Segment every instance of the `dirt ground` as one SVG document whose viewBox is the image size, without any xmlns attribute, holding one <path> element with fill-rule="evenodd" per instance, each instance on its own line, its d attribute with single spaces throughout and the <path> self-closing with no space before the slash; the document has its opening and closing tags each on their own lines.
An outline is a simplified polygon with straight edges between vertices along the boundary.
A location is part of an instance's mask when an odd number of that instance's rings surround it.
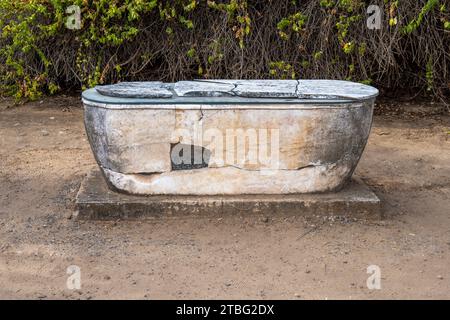
<svg viewBox="0 0 450 320">
<path fill-rule="evenodd" d="M 450 298 L 450 116 L 428 112 L 439 108 L 430 104 L 377 105 L 377 113 L 385 112 L 383 116 L 376 115 L 369 143 L 356 173 L 371 186 L 383 202 L 384 219 L 375 221 L 323 220 L 272 216 L 268 219 L 252 216 L 240 216 L 217 218 L 183 218 L 143 221 L 81 221 L 73 219 L 74 199 L 81 181 L 87 172 L 96 165 L 84 132 L 81 104 L 76 97 L 62 96 L 14 107 L 9 100 L 0 101 L 0 299 L 158 299 L 162 298 L 225 299 L 377 299 Z M 369 290 L 366 285 L 368 265 L 378 265 L 381 271 L 381 290 Z M 69 265 L 79 266 L 81 273 L 81 290 L 69 290 L 66 285 Z"/>
</svg>

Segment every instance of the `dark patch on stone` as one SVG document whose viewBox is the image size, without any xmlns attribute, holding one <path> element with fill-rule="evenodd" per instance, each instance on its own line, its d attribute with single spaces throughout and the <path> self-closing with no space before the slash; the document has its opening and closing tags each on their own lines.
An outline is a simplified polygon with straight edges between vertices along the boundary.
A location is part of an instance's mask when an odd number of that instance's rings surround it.
<svg viewBox="0 0 450 320">
<path fill-rule="evenodd" d="M 177 143 L 179 144 L 171 144 L 171 170 L 188 170 L 206 168 L 208 167 L 211 154 L 210 150 L 203 147 L 192 145 Z"/>
</svg>

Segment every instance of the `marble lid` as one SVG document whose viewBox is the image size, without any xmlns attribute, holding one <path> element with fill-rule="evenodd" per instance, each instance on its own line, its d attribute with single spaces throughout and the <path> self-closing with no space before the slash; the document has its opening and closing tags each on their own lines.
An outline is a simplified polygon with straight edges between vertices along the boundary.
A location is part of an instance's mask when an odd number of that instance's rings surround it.
<svg viewBox="0 0 450 320">
<path fill-rule="evenodd" d="M 101 94 L 107 96 L 114 97 L 137 98 L 172 98 L 172 92 L 168 89 L 171 89 L 171 84 L 166 84 L 162 82 L 156 81 L 151 82 L 123 82 L 111 85 L 96 86 L 95 89 Z"/>
<path fill-rule="evenodd" d="M 337 80 L 220 80 L 206 80 L 180 81 L 175 83 L 151 82 L 124 82 L 111 85 L 98 86 L 83 93 L 83 98 L 98 102 L 104 97 L 105 103 L 115 103 L 113 98 L 118 99 L 117 103 L 143 103 L 143 99 L 149 103 L 210 103 L 214 104 L 223 103 L 287 103 L 304 103 L 308 101 L 337 102 L 351 102 L 372 99 L 378 95 L 378 90 L 370 86 L 353 82 Z"/>
</svg>

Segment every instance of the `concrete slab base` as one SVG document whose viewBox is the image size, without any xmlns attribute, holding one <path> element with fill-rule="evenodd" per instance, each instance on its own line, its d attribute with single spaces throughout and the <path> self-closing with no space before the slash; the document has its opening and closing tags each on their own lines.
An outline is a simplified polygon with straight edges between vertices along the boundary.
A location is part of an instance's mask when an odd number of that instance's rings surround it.
<svg viewBox="0 0 450 320">
<path fill-rule="evenodd" d="M 109 189 L 100 171 L 96 169 L 89 173 L 82 183 L 76 199 L 79 219 L 109 220 L 122 219 L 136 219 L 201 216 L 206 217 L 218 217 L 226 215 L 235 215 L 240 216 L 254 214 L 252 215 L 277 216 L 281 215 L 322 216 L 342 216 L 359 219 L 376 219 L 381 217 L 381 205 L 380 200 L 360 179 L 355 178 L 341 191 L 333 193 L 307 194 L 275 195 L 206 196 L 138 196 L 119 193 Z"/>
</svg>

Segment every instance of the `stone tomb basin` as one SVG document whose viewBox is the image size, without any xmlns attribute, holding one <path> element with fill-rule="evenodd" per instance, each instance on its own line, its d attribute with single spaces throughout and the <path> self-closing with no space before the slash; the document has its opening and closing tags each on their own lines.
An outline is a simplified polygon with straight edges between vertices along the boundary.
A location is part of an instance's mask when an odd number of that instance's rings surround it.
<svg viewBox="0 0 450 320">
<path fill-rule="evenodd" d="M 349 181 L 365 147 L 371 129 L 374 101 L 379 91 L 371 86 L 345 81 L 321 80 L 198 80 L 173 83 L 151 82 L 127 82 L 97 87 L 84 91 L 82 95 L 87 135 L 97 162 L 110 188 L 126 193 L 142 195 L 225 195 L 248 194 L 283 194 L 337 191 Z"/>
</svg>

